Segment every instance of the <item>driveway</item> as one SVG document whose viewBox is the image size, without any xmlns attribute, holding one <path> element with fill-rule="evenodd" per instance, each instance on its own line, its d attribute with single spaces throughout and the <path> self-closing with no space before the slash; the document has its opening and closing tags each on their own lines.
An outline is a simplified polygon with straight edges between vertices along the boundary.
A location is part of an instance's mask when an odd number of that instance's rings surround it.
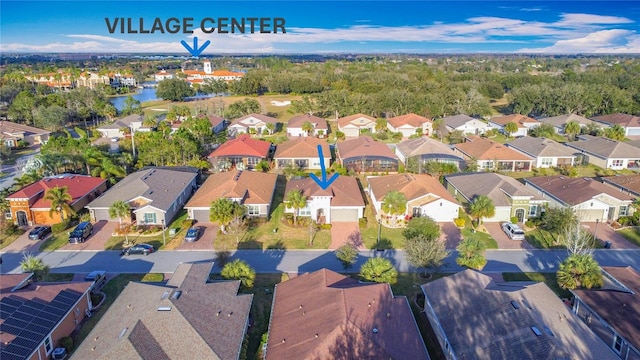
<svg viewBox="0 0 640 360">
<path fill-rule="evenodd" d="M 507 236 L 501 228 L 500 223 L 496 222 L 486 222 L 483 224 L 490 236 L 494 238 L 496 241 L 499 249 L 534 249 L 534 247 L 525 240 L 522 241 L 512 240 Z"/>
<path fill-rule="evenodd" d="M 351 241 L 358 245 L 358 249 L 365 249 L 365 248 L 360 231 L 358 222 L 333 222 L 331 228 L 331 243 L 328 250 L 334 250 L 344 245 L 348 242 Z"/>
<path fill-rule="evenodd" d="M 30 240 L 28 237 L 29 232 L 36 226 L 30 228 L 23 234 L 2 250 L 4 252 L 28 252 L 32 253 L 39 252 L 39 249 L 44 240 Z"/>
<path fill-rule="evenodd" d="M 596 222 L 588 223 L 585 222 L 581 224 L 585 228 L 592 234 L 597 231 L 598 232 L 594 235 L 603 242 L 608 240 L 611 244 L 611 248 L 616 249 L 639 249 L 638 246 L 630 242 L 624 237 L 615 231 L 606 223 L 598 223 L 596 228 Z"/>
<path fill-rule="evenodd" d="M 454 223 L 448 222 L 440 223 L 439 222 L 441 234 L 439 240 L 444 242 L 447 249 L 455 249 L 462 240 L 461 231 L 456 227 Z"/>
<path fill-rule="evenodd" d="M 181 234 L 182 238 L 176 240 L 180 241 L 180 245 L 175 250 L 205 250 L 212 251 L 214 248 L 214 244 L 219 226 L 214 223 L 199 222 L 193 226 L 200 228 L 200 235 L 196 242 L 184 242 L 184 232 Z"/>
<path fill-rule="evenodd" d="M 104 250 L 107 242 L 112 236 L 118 224 L 117 222 L 100 221 L 93 224 L 93 234 L 84 241 L 86 242 L 75 244 L 68 243 L 61 248 L 61 250 L 98 250 L 96 251 Z"/>
</svg>

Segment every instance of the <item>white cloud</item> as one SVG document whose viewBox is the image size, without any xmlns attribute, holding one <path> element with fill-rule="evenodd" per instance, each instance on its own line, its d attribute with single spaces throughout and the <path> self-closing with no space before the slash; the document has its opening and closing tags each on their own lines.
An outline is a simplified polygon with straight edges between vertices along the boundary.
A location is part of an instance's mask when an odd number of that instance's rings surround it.
<svg viewBox="0 0 640 360">
<path fill-rule="evenodd" d="M 519 50 L 519 52 L 530 53 L 557 53 L 561 54 L 582 53 L 640 53 L 640 35 L 632 31 L 619 29 L 603 30 L 591 33 L 583 37 L 565 40 L 559 40 L 554 45 L 543 48 L 528 48 Z"/>
<path fill-rule="evenodd" d="M 552 24 L 555 26 L 567 26 L 584 25 L 607 24 L 620 24 L 633 23 L 632 20 L 624 17 L 608 16 L 590 14 L 574 13 L 566 13 L 561 15 L 561 20 Z"/>
</svg>

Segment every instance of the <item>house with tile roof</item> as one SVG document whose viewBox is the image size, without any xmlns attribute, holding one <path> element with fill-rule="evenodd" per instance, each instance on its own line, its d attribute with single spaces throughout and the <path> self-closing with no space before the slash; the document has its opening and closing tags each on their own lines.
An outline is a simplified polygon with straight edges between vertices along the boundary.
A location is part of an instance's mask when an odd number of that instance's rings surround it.
<svg viewBox="0 0 640 360">
<path fill-rule="evenodd" d="M 596 125 L 601 128 L 606 126 L 584 117 L 576 114 L 571 113 L 558 116 L 541 118 L 537 119 L 539 122 L 552 125 L 556 133 L 560 134 L 564 134 L 564 128 L 566 124 L 572 121 L 578 123 L 581 128 L 591 125 Z"/>
<path fill-rule="evenodd" d="M 606 177 L 602 177 L 601 179 L 604 183 L 635 196 L 640 197 L 640 174 L 633 174 L 631 175 L 618 175 Z"/>
<path fill-rule="evenodd" d="M 296 190 L 300 191 L 307 199 L 307 203 L 305 207 L 298 210 L 297 216 L 308 216 L 319 224 L 341 222 L 357 222 L 360 218 L 364 217 L 364 212 L 365 202 L 356 178 L 347 176 L 340 176 L 326 189 L 322 189 L 312 178 L 296 179 L 288 180 L 285 190 L 285 200 L 290 192 Z M 285 213 L 293 213 L 297 210 L 285 206 Z"/>
<path fill-rule="evenodd" d="M 488 173 L 462 173 L 449 175 L 445 177 L 445 185 L 450 193 L 461 203 L 467 206 L 477 197 L 481 195 L 487 196 L 493 202 L 495 209 L 495 215 L 490 218 L 484 218 L 483 222 L 495 222 L 510 221 L 512 217 L 517 217 L 519 222 L 525 222 L 531 218 L 537 217 L 541 214 L 543 207 L 548 201 L 531 189 L 512 177 L 490 172 Z"/>
<path fill-rule="evenodd" d="M 236 360 L 241 358 L 242 346 L 249 324 L 249 315 L 253 298 L 253 294 L 238 294 L 241 281 L 208 281 L 214 263 L 180 263 L 169 281 L 165 284 L 137 282 L 130 282 L 119 295 L 73 354 L 71 359 L 182 359 L 186 358 L 205 359 Z"/>
<path fill-rule="evenodd" d="M 0 311 L 2 315 L 0 319 L 0 358 L 4 360 L 22 360 L 49 359 L 55 348 L 60 346 L 60 340 L 70 335 L 92 310 L 93 306 L 90 295 L 93 282 L 34 282 L 32 273 L 21 274 L 3 274 L 0 283 Z"/>
<path fill-rule="evenodd" d="M 47 130 L 37 128 L 5 120 L 0 120 L 0 140 L 5 147 L 12 148 L 18 146 L 18 141 L 24 141 L 30 145 L 37 145 L 46 143 L 48 140 L 51 132 Z"/>
<path fill-rule="evenodd" d="M 337 119 L 338 125 L 338 130 L 344 133 L 346 137 L 358 137 L 362 131 L 367 131 L 372 134 L 375 130 L 376 118 L 363 114 L 359 113 L 357 114 L 351 115 L 343 117 Z"/>
<path fill-rule="evenodd" d="M 212 131 L 215 135 L 225 130 L 229 125 L 230 124 L 228 120 L 222 117 L 217 116 L 213 115 L 209 115 L 205 117 L 210 121 Z"/>
<path fill-rule="evenodd" d="M 86 206 L 91 216 L 92 221 L 119 221 L 110 217 L 109 209 L 115 201 L 124 201 L 128 203 L 131 209 L 131 221 L 135 221 L 139 225 L 169 225 L 196 189 L 199 174 L 197 169 L 189 167 L 147 167 L 129 175 L 112 187 L 101 196 L 94 200 Z"/>
<path fill-rule="evenodd" d="M 67 188 L 67 192 L 72 198 L 68 203 L 76 213 L 91 201 L 107 190 L 107 183 L 105 179 L 85 175 L 69 174 L 62 174 L 43 178 L 36 182 L 26 186 L 6 197 L 9 203 L 11 217 L 14 223 L 19 226 L 31 226 L 35 224 L 56 224 L 62 221 L 59 212 L 50 213 L 51 207 L 51 201 L 45 199 L 47 193 L 50 189 L 57 188 Z M 69 216 L 67 213 L 65 218 Z"/>
<path fill-rule="evenodd" d="M 426 136 L 430 136 L 433 132 L 432 123 L 432 119 L 427 118 L 413 113 L 403 115 L 394 117 L 387 119 L 387 126 L 388 130 L 394 133 L 398 132 L 402 133 L 403 137 L 407 138 L 415 134 L 419 133 Z"/>
<path fill-rule="evenodd" d="M 525 115 L 517 114 L 510 114 L 510 115 L 494 117 L 488 120 L 488 124 L 490 128 L 499 130 L 504 131 L 505 125 L 512 122 L 516 124 L 519 129 L 515 132 L 510 135 L 516 137 L 523 136 L 527 136 L 530 128 L 541 125 L 539 121 Z"/>
<path fill-rule="evenodd" d="M 449 116 L 442 118 L 448 132 L 456 131 L 460 131 L 465 135 L 469 134 L 480 135 L 485 133 L 489 129 L 489 125 L 485 122 L 481 120 L 474 118 L 464 114 L 457 115 Z"/>
<path fill-rule="evenodd" d="M 154 74 L 154 78 L 156 82 L 159 82 L 168 79 L 173 79 L 174 75 L 171 73 L 170 73 L 163 69 L 158 72 Z"/>
<path fill-rule="evenodd" d="M 243 134 L 236 138 L 227 141 L 209 154 L 208 159 L 214 167 L 219 167 L 221 163 L 225 163 L 230 166 L 234 166 L 239 169 L 253 169 L 261 160 L 270 160 L 272 152 L 272 144 L 267 141 L 253 139 L 247 134 Z"/>
<path fill-rule="evenodd" d="M 187 210 L 189 218 L 202 222 L 210 222 L 210 211 L 211 203 L 218 199 L 223 198 L 229 199 L 243 205 L 247 208 L 247 215 L 253 217 L 269 217 L 277 181 L 277 175 L 275 174 L 247 171 L 228 171 L 211 174 L 203 184 L 190 199 L 184 207 Z"/>
<path fill-rule="evenodd" d="M 198 83 L 202 83 L 208 80 L 219 81 L 231 82 L 240 80 L 244 76 L 244 72 L 240 72 L 225 70 L 214 70 L 212 65 L 210 61 L 203 61 L 203 70 L 190 70 L 182 69 L 182 73 L 186 76 L 186 81 L 191 84 Z"/>
<path fill-rule="evenodd" d="M 461 272 L 432 281 L 421 286 L 425 299 L 425 307 L 424 312 L 444 354 L 446 360 L 461 359 L 474 360 L 487 359 L 510 359 L 529 360 L 552 359 L 580 359 L 587 360 L 616 359 L 615 355 L 564 303 L 545 283 L 519 282 L 496 282 L 490 276 L 468 269 Z"/>
<path fill-rule="evenodd" d="M 276 169 L 286 168 L 288 166 L 294 166 L 300 169 L 311 170 L 321 169 L 321 165 L 318 150 L 319 145 L 322 149 L 324 167 L 328 169 L 331 164 L 331 152 L 328 143 L 324 140 L 311 137 L 298 137 L 292 138 L 285 142 L 277 145 L 274 156 L 275 166 Z"/>
<path fill-rule="evenodd" d="M 133 132 L 140 131 L 150 131 L 150 129 L 143 127 L 144 116 L 136 114 L 132 114 L 127 116 L 123 118 L 117 119 L 110 124 L 104 125 L 95 129 L 102 134 L 102 137 L 111 138 L 121 138 L 125 136 L 124 129 L 129 129 Z"/>
<path fill-rule="evenodd" d="M 399 359 L 428 360 L 429 356 L 412 313 L 407 298 L 403 296 L 395 296 L 388 283 L 363 283 L 327 269 L 322 269 L 310 273 L 306 273 L 276 285 L 274 292 L 271 319 L 269 325 L 265 360 L 322 359 Z"/>
<path fill-rule="evenodd" d="M 416 163 L 417 170 L 421 169 L 425 169 L 426 164 L 429 162 L 450 163 L 455 165 L 459 169 L 463 169 L 467 166 L 465 160 L 448 145 L 430 137 L 423 136 L 418 138 L 404 140 L 396 145 L 395 149 L 395 153 L 400 161 L 406 166 Z M 415 171 L 421 173 L 424 171 Z"/>
<path fill-rule="evenodd" d="M 531 171 L 534 160 L 534 158 L 524 154 L 503 144 L 486 139 L 482 138 L 473 141 L 453 145 L 457 152 L 461 154 L 466 161 L 475 161 L 477 164 L 477 171 Z"/>
<path fill-rule="evenodd" d="M 363 136 L 356 138 L 336 143 L 336 157 L 340 164 L 349 170 L 354 171 L 359 173 L 364 172 L 398 172 L 398 158 L 388 145 L 376 141 L 369 136 Z"/>
<path fill-rule="evenodd" d="M 618 125 L 625 129 L 625 136 L 640 136 L 640 117 L 634 115 L 619 113 L 610 114 L 591 117 L 591 119 L 597 122 L 610 126 Z"/>
<path fill-rule="evenodd" d="M 571 178 L 563 176 L 544 176 L 524 178 L 525 184 L 549 201 L 550 206 L 561 207 L 569 207 L 574 210 L 581 222 L 610 221 L 615 220 L 622 216 L 628 216 L 633 214 L 634 210 L 631 205 L 635 197 L 591 178 Z"/>
<path fill-rule="evenodd" d="M 317 116 L 309 114 L 304 114 L 292 117 L 288 122 L 286 132 L 289 137 L 309 136 L 309 135 L 322 138 L 327 136 L 328 132 L 328 124 L 326 120 Z M 307 132 L 302 130 L 303 124 L 308 122 L 314 127 L 310 134 L 307 134 Z"/>
<path fill-rule="evenodd" d="M 267 124 L 272 124 L 275 132 L 282 127 L 282 123 L 276 118 L 265 115 L 253 113 L 253 114 L 246 115 L 232 121 L 228 128 L 229 134 L 231 136 L 236 136 L 236 135 L 249 133 L 261 135 L 265 132 L 270 132 L 267 127 Z"/>
<path fill-rule="evenodd" d="M 608 266 L 601 268 L 605 285 L 598 289 L 578 289 L 570 290 L 573 295 L 573 303 L 572 310 L 595 334 L 617 354 L 620 359 L 640 359 L 640 329 L 637 324 L 640 317 L 640 272 L 631 266 L 621 267 L 612 267 Z"/>
<path fill-rule="evenodd" d="M 590 163 L 603 168 L 617 170 L 625 169 L 640 170 L 640 150 L 634 146 L 618 141 L 601 137 L 586 135 L 579 135 L 578 141 L 565 143 L 566 145 L 577 150 L 583 156 L 582 163 Z"/>
<path fill-rule="evenodd" d="M 373 177 L 367 177 L 368 189 L 367 189 L 378 218 L 382 218 L 387 216 L 381 209 L 384 198 L 390 191 L 398 191 L 403 194 L 407 200 L 406 209 L 404 213 L 397 216 L 398 218 L 428 216 L 438 222 L 451 222 L 458 217 L 460 206 L 458 202 L 435 177 L 424 174 L 399 174 Z"/>
<path fill-rule="evenodd" d="M 526 137 L 516 138 L 505 145 L 535 159 L 533 165 L 536 168 L 544 168 L 570 166 L 574 166 L 576 155 L 576 150 L 549 139 L 545 138 L 537 138 L 525 136 Z"/>
</svg>

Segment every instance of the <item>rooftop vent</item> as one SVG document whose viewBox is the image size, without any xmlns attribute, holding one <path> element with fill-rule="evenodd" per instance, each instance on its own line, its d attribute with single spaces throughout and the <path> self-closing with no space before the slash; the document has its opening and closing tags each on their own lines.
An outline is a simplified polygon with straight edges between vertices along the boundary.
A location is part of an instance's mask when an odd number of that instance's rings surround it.
<svg viewBox="0 0 640 360">
<path fill-rule="evenodd" d="M 182 293 L 182 291 L 178 290 L 174 292 L 172 296 L 172 299 L 176 300 L 179 299 Z"/>
<path fill-rule="evenodd" d="M 520 306 L 517 302 L 518 301 L 512 300 L 511 303 L 512 307 L 517 310 L 518 308 L 519 310 Z"/>
<path fill-rule="evenodd" d="M 157 308 L 157 311 L 171 311 L 172 307 L 170 306 L 161 306 Z"/>
<path fill-rule="evenodd" d="M 169 291 L 166 291 L 162 294 L 161 299 L 162 300 L 163 300 L 167 298 L 169 294 Z"/>
<path fill-rule="evenodd" d="M 374 334 L 377 334 L 378 333 L 378 329 L 377 328 L 373 328 L 373 330 L 372 330 Z"/>
<path fill-rule="evenodd" d="M 539 329 L 535 326 L 532 326 L 531 329 L 534 333 L 537 336 L 541 336 L 542 334 Z"/>
<path fill-rule="evenodd" d="M 126 328 L 122 329 L 121 333 L 119 334 L 119 338 L 122 338 L 126 333 L 128 329 L 129 328 L 124 327 Z"/>
<path fill-rule="evenodd" d="M 551 330 L 551 329 L 546 326 L 544 326 L 544 328 L 545 332 L 546 332 L 550 335 L 555 337 L 554 333 Z"/>
</svg>

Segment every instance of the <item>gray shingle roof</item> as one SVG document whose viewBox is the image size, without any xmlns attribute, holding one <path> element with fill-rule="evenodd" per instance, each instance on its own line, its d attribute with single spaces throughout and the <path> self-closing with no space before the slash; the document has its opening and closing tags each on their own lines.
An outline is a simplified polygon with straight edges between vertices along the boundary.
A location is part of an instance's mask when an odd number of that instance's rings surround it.
<svg viewBox="0 0 640 360">
<path fill-rule="evenodd" d="M 132 122 L 143 122 L 144 118 L 142 115 L 139 115 L 133 114 L 117 120 L 110 124 L 105 125 L 98 128 L 99 129 L 116 129 L 118 130 L 124 128 L 130 127 Z"/>
<path fill-rule="evenodd" d="M 558 128 L 564 128 L 564 124 L 565 124 L 571 121 L 574 121 L 581 125 L 597 124 L 596 122 L 576 114 L 567 114 L 553 117 L 542 118 L 538 119 L 539 122 L 550 124 Z"/>
<path fill-rule="evenodd" d="M 549 139 L 543 138 L 537 138 L 525 136 L 514 140 L 506 144 L 508 146 L 518 150 L 528 155 L 535 157 L 573 157 L 576 152 L 576 150 Z"/>
<path fill-rule="evenodd" d="M 637 148 L 626 143 L 605 138 L 586 135 L 581 135 L 579 141 L 566 143 L 568 146 L 602 158 L 640 158 L 640 150 Z"/>
<path fill-rule="evenodd" d="M 518 196 L 529 197 L 536 200 L 543 200 L 533 190 L 528 188 L 517 180 L 510 177 L 494 173 L 465 173 L 463 174 L 451 175 L 446 177 L 446 181 L 457 189 L 466 199 L 470 201 L 475 197 L 481 195 L 486 195 L 492 200 L 495 206 L 511 206 L 510 197 Z"/>
<path fill-rule="evenodd" d="M 446 125 L 452 127 L 452 128 L 456 128 L 463 125 L 468 122 L 473 120 L 475 119 L 467 115 L 461 114 L 458 115 L 450 116 L 442 118 L 442 119 Z"/>
<path fill-rule="evenodd" d="M 197 172 L 187 171 L 185 168 L 153 167 L 130 174 L 99 197 L 86 206 L 88 208 L 108 208 L 116 201 L 128 201 L 138 197 L 144 197 L 151 201 L 150 205 L 156 208 L 164 210 L 168 209 L 187 186 L 198 176 Z"/>
</svg>

